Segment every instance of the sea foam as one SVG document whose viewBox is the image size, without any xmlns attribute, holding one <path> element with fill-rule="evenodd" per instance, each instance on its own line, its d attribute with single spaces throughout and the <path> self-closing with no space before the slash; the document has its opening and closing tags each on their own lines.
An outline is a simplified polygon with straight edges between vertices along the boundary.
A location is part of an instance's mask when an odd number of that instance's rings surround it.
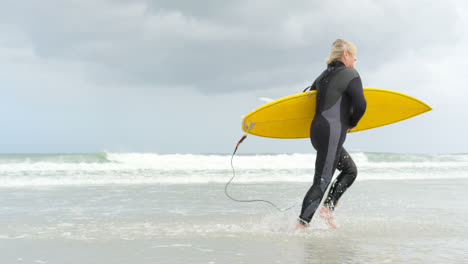
<svg viewBox="0 0 468 264">
<path fill-rule="evenodd" d="M 231 155 L 225 154 L 167 154 L 145 153 L 92 153 L 90 154 L 40 154 L 0 155 L 0 186 L 7 187 L 36 186 L 100 185 L 113 184 L 164 184 L 223 183 L 232 178 Z M 359 170 L 358 180 L 427 179 L 456 178 L 467 178 L 468 160 L 468 154 L 405 154 L 380 153 L 350 152 Z M 316 154 L 295 154 L 274 154 L 240 155 L 234 157 L 233 164 L 237 176 L 235 181 L 242 183 L 267 182 L 311 182 L 313 177 Z"/>
</svg>

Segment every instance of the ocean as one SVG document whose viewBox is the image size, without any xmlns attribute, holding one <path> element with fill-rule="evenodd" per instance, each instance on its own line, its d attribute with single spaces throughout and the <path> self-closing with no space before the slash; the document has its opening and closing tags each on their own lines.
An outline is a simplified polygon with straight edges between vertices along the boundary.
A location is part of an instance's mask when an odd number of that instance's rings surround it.
<svg viewBox="0 0 468 264">
<path fill-rule="evenodd" d="M 302 232 L 293 232 L 303 197 L 312 183 L 314 170 L 315 154 L 277 154 L 237 155 L 233 161 L 236 176 L 227 191 L 237 199 L 266 199 L 281 208 L 293 208 L 281 213 L 267 203 L 241 203 L 230 200 L 224 193 L 225 184 L 234 176 L 230 164 L 231 154 L 165 154 L 143 153 L 102 153 L 85 154 L 0 154 L 0 263 L 100 263 L 335 263 L 467 263 L 465 253 L 468 246 L 468 202 L 465 194 L 468 189 L 468 154 L 403 154 L 350 152 L 359 169 L 357 180 L 342 197 L 334 215 L 339 228 L 332 229 L 318 216 L 314 217 L 309 228 Z"/>
</svg>

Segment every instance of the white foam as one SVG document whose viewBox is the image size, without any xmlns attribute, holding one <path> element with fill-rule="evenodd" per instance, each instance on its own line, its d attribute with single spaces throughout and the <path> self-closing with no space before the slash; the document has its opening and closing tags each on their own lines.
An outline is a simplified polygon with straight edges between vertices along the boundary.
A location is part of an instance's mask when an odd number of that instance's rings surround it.
<svg viewBox="0 0 468 264">
<path fill-rule="evenodd" d="M 185 154 L 173 154 L 119 153 L 107 153 L 108 162 L 102 163 L 88 163 L 84 162 L 76 163 L 63 162 L 59 161 L 55 162 L 31 162 L 26 160 L 22 162 L 0 164 L 0 172 L 30 171 L 34 172 L 41 171 L 91 171 L 134 170 L 154 169 L 162 171 L 205 170 L 223 170 L 230 169 L 230 155 L 207 155 Z M 314 168 L 316 154 L 277 154 L 275 155 L 260 155 L 238 156 L 234 158 L 234 166 L 238 169 L 310 169 Z M 415 167 L 419 168 L 430 167 L 451 167 L 468 166 L 468 155 L 454 156 L 448 161 L 429 160 L 425 161 L 399 161 L 395 162 L 382 160 L 377 162 L 370 162 L 365 153 L 353 153 L 352 156 L 355 162 L 361 167 L 381 168 L 390 167 L 410 168 Z"/>
<path fill-rule="evenodd" d="M 62 186 L 124 184 L 180 184 L 203 183 L 224 183 L 229 180 L 232 175 L 230 163 L 231 155 L 168 154 L 138 153 L 107 153 L 107 162 L 66 162 L 61 159 L 54 161 L 49 157 L 47 161 L 33 161 L 26 159 L 0 163 L 0 186 L 5 187 L 40 186 Z M 358 180 L 401 179 L 429 179 L 452 178 L 466 178 L 468 175 L 459 172 L 468 170 L 468 155 L 441 155 L 377 154 L 357 152 L 351 154 L 359 169 Z M 264 155 L 241 155 L 235 157 L 234 164 L 237 176 L 235 181 L 239 183 L 272 182 L 311 182 L 313 177 L 316 154 L 276 154 Z"/>
</svg>

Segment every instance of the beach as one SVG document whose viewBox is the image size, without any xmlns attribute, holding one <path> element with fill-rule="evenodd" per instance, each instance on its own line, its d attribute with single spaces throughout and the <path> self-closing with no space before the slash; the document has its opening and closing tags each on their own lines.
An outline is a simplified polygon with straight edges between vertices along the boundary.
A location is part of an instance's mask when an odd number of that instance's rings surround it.
<svg viewBox="0 0 468 264">
<path fill-rule="evenodd" d="M 330 228 L 317 214 L 306 231 L 293 233 L 303 196 L 312 183 L 315 154 L 274 154 L 240 155 L 235 157 L 236 176 L 228 190 L 234 197 L 242 199 L 266 199 L 281 208 L 294 207 L 281 213 L 267 203 L 238 203 L 227 198 L 224 192 L 225 183 L 231 178 L 230 154 L 95 153 L 89 154 L 0 154 L 0 237 L 0 263 L 443 263 L 466 263 L 464 257 L 468 242 L 468 203 L 464 196 L 468 183 L 468 154 L 399 154 L 351 152 L 359 170 L 358 178 L 351 188 L 343 195 L 335 212 L 338 229 Z"/>
</svg>

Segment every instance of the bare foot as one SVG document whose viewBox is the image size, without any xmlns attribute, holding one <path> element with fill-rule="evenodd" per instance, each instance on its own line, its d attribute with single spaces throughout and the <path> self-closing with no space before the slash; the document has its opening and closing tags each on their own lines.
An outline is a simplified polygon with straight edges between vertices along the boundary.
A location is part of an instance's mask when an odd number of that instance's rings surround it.
<svg viewBox="0 0 468 264">
<path fill-rule="evenodd" d="M 335 222 L 332 211 L 325 207 L 322 207 L 320 211 L 320 217 L 328 222 L 329 225 L 333 228 L 337 228 L 336 222 Z"/>
<path fill-rule="evenodd" d="M 306 226 L 302 225 L 304 224 L 298 223 L 297 224 L 293 231 L 301 230 L 300 231 L 306 230 Z"/>
</svg>

